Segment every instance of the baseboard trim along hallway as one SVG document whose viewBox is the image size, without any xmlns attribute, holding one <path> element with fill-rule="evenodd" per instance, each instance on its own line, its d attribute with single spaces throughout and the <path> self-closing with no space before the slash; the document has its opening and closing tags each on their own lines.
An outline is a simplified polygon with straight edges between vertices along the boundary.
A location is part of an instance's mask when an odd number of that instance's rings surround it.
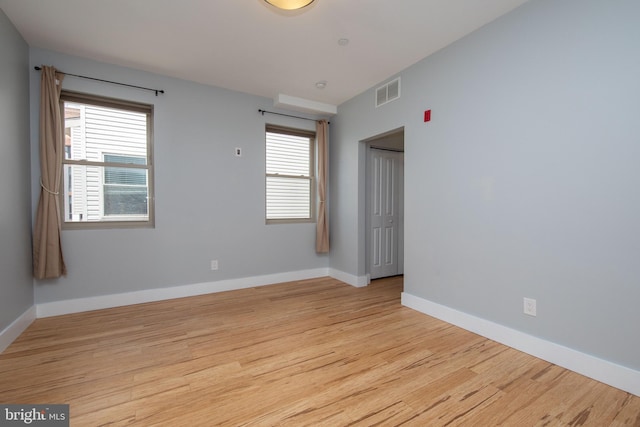
<svg viewBox="0 0 640 427">
<path fill-rule="evenodd" d="M 328 269 L 324 268 L 314 269 L 224 280 L 217 281 L 160 288 L 149 289 L 138 291 L 50 302 L 37 304 L 37 317 L 41 318 L 130 305 L 167 300 L 247 288 L 273 284 L 328 276 Z"/>
<path fill-rule="evenodd" d="M 433 302 L 407 293 L 403 291 L 401 298 L 402 305 L 457 326 L 518 350 L 625 391 L 640 396 L 640 372 L 581 352 L 504 326 Z"/>
</svg>

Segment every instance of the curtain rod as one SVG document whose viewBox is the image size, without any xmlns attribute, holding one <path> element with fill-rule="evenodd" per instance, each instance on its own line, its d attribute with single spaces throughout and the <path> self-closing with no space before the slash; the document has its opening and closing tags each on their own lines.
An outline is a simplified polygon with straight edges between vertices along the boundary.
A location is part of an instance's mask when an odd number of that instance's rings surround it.
<svg viewBox="0 0 640 427">
<path fill-rule="evenodd" d="M 259 109 L 258 111 L 264 116 L 265 113 L 277 115 L 294 118 L 305 120 L 314 121 L 318 121 L 320 120 L 298 116 L 281 113 L 275 112 Z M 327 121 L 328 125 L 329 124 L 331 122 Z"/>
<path fill-rule="evenodd" d="M 80 78 L 97 81 L 107 83 L 124 86 L 139 89 L 155 92 L 156 97 L 159 93 L 164 94 L 165 92 L 164 90 L 156 89 L 133 85 L 117 82 L 101 79 L 86 76 L 67 73 L 62 71 L 58 70 L 57 71 L 68 76 Z M 42 70 L 42 67 L 36 66 L 33 68 L 38 71 Z"/>
</svg>

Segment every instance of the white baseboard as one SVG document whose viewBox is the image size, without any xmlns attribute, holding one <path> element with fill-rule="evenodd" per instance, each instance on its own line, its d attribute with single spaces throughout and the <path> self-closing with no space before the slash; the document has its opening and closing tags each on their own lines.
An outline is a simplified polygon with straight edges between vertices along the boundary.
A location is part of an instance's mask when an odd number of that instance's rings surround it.
<svg viewBox="0 0 640 427">
<path fill-rule="evenodd" d="M 123 306 L 170 299 L 186 297 L 273 284 L 328 276 L 328 268 L 313 269 L 259 276 L 225 280 L 163 288 L 159 288 L 116 294 L 50 302 L 37 304 L 37 317 L 41 318 L 87 311 Z"/>
<path fill-rule="evenodd" d="M 452 324 L 485 337 L 552 363 L 640 397 L 640 372 L 581 352 L 504 326 L 430 301 L 407 293 L 403 291 L 401 299 L 402 305 Z"/>
<path fill-rule="evenodd" d="M 329 269 L 329 276 L 336 279 L 355 287 L 363 287 L 368 285 L 369 283 L 368 275 L 362 276 L 357 276 L 334 269 Z"/>
<path fill-rule="evenodd" d="M 36 319 L 37 311 L 35 306 L 32 306 L 2 331 L 0 333 L 0 354 Z"/>
</svg>

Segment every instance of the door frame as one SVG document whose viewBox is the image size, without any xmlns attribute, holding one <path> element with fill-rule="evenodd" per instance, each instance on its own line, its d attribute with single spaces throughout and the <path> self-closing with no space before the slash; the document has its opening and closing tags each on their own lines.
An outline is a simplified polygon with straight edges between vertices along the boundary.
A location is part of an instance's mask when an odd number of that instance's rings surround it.
<svg viewBox="0 0 640 427">
<path fill-rule="evenodd" d="M 370 157 L 372 148 L 399 152 L 402 153 L 398 170 L 398 245 L 397 252 L 398 274 L 404 274 L 404 127 L 402 127 L 366 139 L 360 142 L 364 143 L 365 165 L 365 172 L 362 178 L 364 181 L 361 187 L 364 192 L 364 201 L 365 209 L 363 209 L 364 219 L 364 233 L 362 233 L 365 259 L 366 282 L 369 284 L 371 280 L 371 240 L 370 229 L 371 225 L 370 221 L 371 213 L 371 193 L 369 188 L 371 177 L 371 162 Z M 388 143 L 389 140 L 397 139 L 400 138 L 402 142 L 400 146 L 396 142 Z"/>
</svg>

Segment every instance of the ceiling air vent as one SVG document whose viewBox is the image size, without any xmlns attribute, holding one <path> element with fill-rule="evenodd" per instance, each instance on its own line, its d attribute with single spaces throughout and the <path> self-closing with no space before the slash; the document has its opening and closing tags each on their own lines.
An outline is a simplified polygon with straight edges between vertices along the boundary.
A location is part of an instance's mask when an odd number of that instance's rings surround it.
<svg viewBox="0 0 640 427">
<path fill-rule="evenodd" d="M 400 77 L 399 77 L 381 86 L 376 89 L 376 107 L 378 107 L 399 98 L 400 96 Z"/>
</svg>

